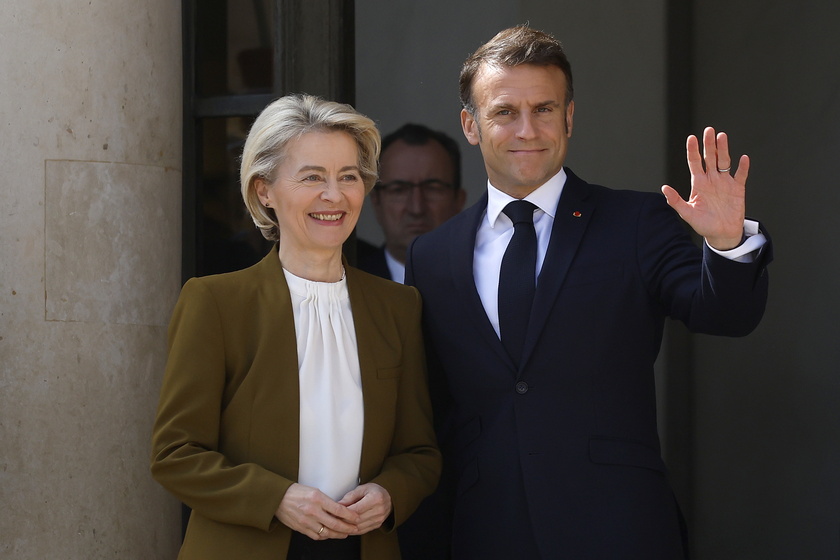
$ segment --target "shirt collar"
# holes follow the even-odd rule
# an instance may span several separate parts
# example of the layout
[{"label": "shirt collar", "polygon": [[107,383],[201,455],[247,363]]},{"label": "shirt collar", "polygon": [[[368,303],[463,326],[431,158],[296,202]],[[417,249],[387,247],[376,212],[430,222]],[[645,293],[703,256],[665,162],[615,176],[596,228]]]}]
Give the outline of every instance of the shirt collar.
[{"label": "shirt collar", "polygon": [[384,251],[386,263],[392,280],[399,283],[405,283],[405,271],[406,265],[400,262],[394,257],[390,253],[386,248]]},{"label": "shirt collar", "polygon": [[[557,206],[567,178],[564,167],[559,172],[545,183],[527,195],[524,199],[532,203],[545,213],[554,218]],[[488,199],[486,215],[491,228],[495,228],[497,219],[507,204],[516,199],[494,187],[488,179]]]}]

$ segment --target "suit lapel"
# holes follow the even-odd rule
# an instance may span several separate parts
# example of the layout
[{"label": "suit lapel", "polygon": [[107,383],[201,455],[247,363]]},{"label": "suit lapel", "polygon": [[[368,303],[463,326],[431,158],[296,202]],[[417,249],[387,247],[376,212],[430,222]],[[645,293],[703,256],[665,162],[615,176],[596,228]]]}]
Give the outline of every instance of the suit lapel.
[{"label": "suit lapel", "polygon": [[450,262],[453,272],[453,277],[459,301],[465,302],[467,310],[467,315],[473,323],[475,330],[484,340],[488,347],[492,348],[500,360],[511,368],[515,370],[515,365],[500,341],[485,311],[476,287],[473,268],[476,236],[481,221],[484,217],[488,199],[486,191],[482,198],[465,212],[465,219],[459,221],[460,229],[453,232],[450,256]]},{"label": "suit lapel", "polygon": [[522,362],[523,368],[531,355],[553,307],[595,208],[595,201],[590,197],[586,184],[567,169],[568,177],[556,210],[554,222],[544,262],[540,274],[523,351]]}]

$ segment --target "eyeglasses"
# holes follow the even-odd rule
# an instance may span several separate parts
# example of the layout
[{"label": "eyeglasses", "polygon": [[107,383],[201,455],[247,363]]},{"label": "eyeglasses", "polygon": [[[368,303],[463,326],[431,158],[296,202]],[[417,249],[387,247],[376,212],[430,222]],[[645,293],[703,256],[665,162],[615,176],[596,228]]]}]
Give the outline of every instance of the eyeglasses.
[{"label": "eyeglasses", "polygon": [[416,183],[407,181],[397,180],[384,183],[377,183],[375,187],[377,191],[385,196],[390,200],[397,201],[403,201],[408,199],[415,187],[419,188],[422,195],[426,200],[441,200],[450,195],[454,190],[453,185],[437,179],[429,179]]}]

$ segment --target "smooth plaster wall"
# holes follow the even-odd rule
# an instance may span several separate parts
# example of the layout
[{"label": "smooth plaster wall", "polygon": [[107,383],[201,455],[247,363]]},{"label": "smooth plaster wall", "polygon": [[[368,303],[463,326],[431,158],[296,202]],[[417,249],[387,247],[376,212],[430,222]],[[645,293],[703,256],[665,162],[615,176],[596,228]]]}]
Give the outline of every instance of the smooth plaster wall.
[{"label": "smooth plaster wall", "polygon": [[840,343],[840,291],[840,258],[835,230],[840,202],[837,158],[840,148],[840,3],[826,1],[782,2],[706,0],[695,3],[695,48],[696,122],[713,122],[731,133],[734,150],[752,157],[746,211],[763,221],[774,239],[776,260],[770,267],[770,298],[765,318],[755,333],[741,341],[698,336],[696,340],[695,391],[696,465],[694,525],[697,560],[840,559]]},{"label": "smooth plaster wall", "polygon": [[14,559],[173,558],[180,537],[179,505],[151,480],[148,469],[150,430],[165,359],[165,327],[180,285],[181,127],[181,55],[180,4],[167,1],[90,0],[86,1],[11,0],[0,5],[0,385],[0,557]]}]

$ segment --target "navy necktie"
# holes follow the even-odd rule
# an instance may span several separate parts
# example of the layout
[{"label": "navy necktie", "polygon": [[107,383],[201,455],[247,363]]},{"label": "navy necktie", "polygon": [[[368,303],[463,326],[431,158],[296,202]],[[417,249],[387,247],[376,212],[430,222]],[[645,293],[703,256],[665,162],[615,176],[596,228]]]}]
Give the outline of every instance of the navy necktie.
[{"label": "navy necktie", "polygon": [[504,254],[501,264],[498,297],[498,307],[501,341],[515,363],[519,364],[535,291],[536,279],[537,242],[533,219],[533,213],[536,208],[532,203],[522,200],[517,200],[508,204],[503,211],[514,223],[514,234]]}]

